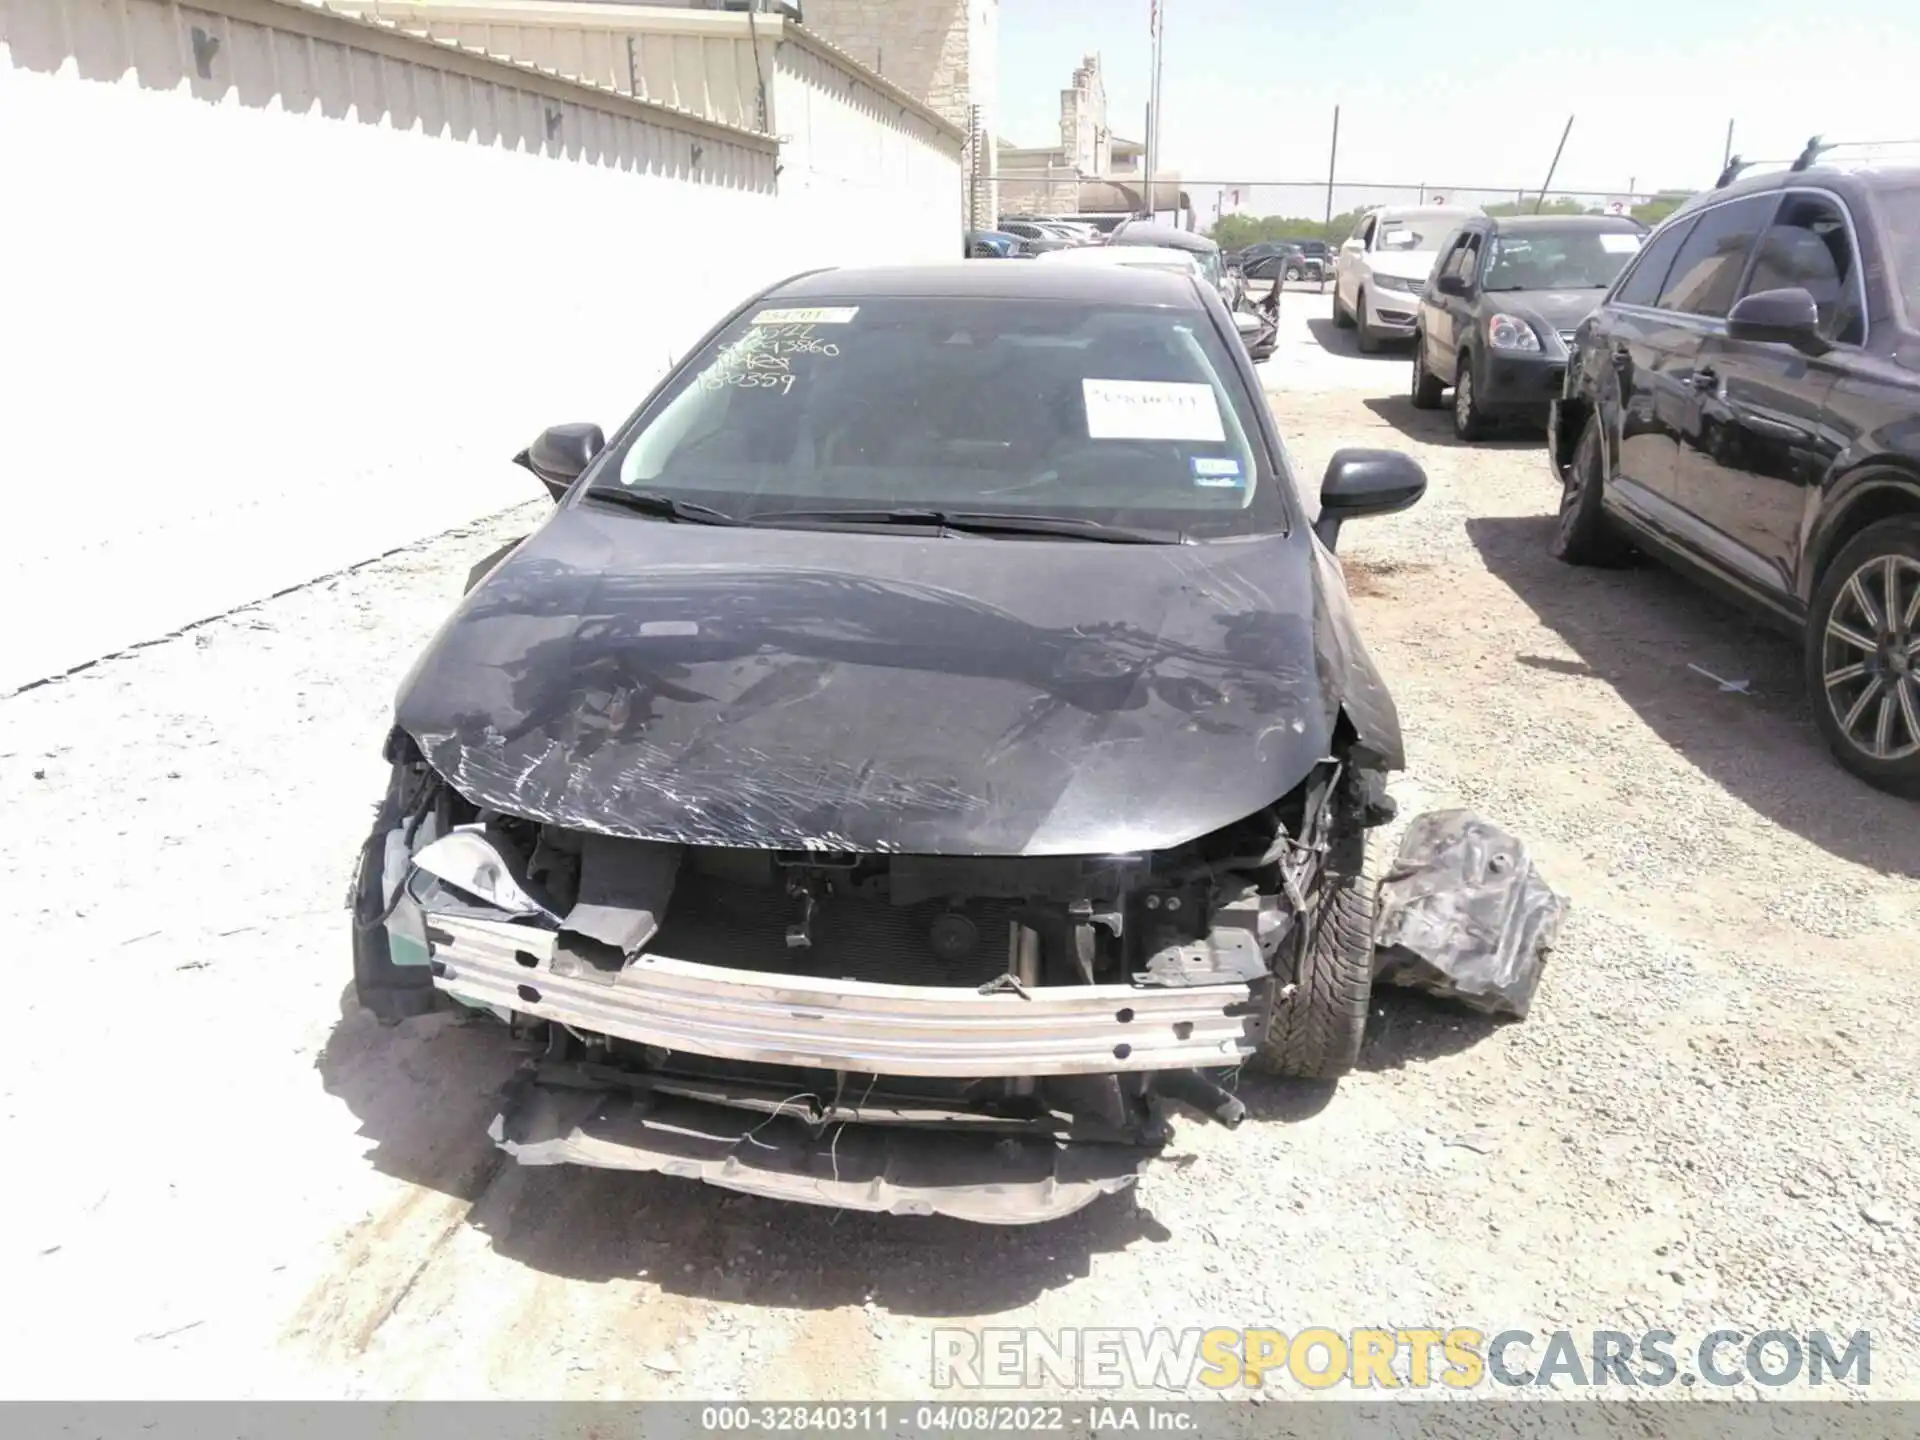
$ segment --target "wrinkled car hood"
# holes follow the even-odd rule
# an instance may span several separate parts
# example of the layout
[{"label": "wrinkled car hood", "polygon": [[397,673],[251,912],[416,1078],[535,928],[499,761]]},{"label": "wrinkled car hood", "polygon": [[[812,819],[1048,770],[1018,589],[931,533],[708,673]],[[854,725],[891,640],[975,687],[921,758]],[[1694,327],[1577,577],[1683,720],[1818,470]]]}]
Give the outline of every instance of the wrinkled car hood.
[{"label": "wrinkled car hood", "polygon": [[1352,627],[1344,593],[1308,533],[1186,546],[672,525],[585,504],[557,512],[464,599],[403,681],[395,716],[436,770],[472,802],[563,827],[694,844],[946,854],[1104,854],[1163,848],[1207,833],[1280,797],[1329,751],[1343,696],[1387,768],[1402,764],[1397,717]]},{"label": "wrinkled car hood", "polygon": [[1489,312],[1513,313],[1537,322],[1547,329],[1558,332],[1570,332],[1599,306],[1606,292],[1594,289],[1576,290],[1485,291],[1485,301]]}]

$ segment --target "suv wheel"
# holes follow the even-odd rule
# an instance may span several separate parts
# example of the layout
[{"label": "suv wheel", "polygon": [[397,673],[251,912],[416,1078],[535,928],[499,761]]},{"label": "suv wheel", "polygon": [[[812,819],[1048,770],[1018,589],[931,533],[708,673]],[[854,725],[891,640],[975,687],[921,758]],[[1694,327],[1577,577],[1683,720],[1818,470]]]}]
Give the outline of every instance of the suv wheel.
[{"label": "suv wheel", "polygon": [[1572,565],[1614,568],[1630,563],[1633,548],[1622,539],[1604,512],[1605,450],[1600,420],[1597,414],[1589,417],[1569,466],[1560,503],[1556,529],[1549,550],[1557,558]]},{"label": "suv wheel", "polygon": [[1903,516],[1873,524],[1854,538],[1828,566],[1815,591],[1806,641],[1808,687],[1815,693],[1817,722],[1841,766],[1868,783],[1895,794],[1920,799],[1920,516]]},{"label": "suv wheel", "polygon": [[1410,402],[1415,409],[1434,410],[1441,407],[1445,384],[1439,377],[1432,375],[1426,364],[1424,337],[1417,331],[1414,338],[1410,392]]},{"label": "suv wheel", "polygon": [[1335,834],[1316,886],[1317,903],[1292,994],[1274,1001],[1267,1032],[1252,1062],[1255,1068],[1273,1075],[1311,1079],[1337,1079],[1353,1069],[1361,1049],[1372,989],[1374,893],[1365,871],[1367,831],[1357,826]]},{"label": "suv wheel", "polygon": [[1302,278],[1302,271],[1299,266],[1290,264],[1284,269],[1284,280],[1290,282],[1299,282]]},{"label": "suv wheel", "polygon": [[1476,441],[1485,435],[1489,427],[1484,413],[1478,405],[1473,383],[1470,353],[1464,352],[1459,356],[1454,383],[1454,399],[1452,409],[1454,433],[1459,440],[1466,442]]},{"label": "suv wheel", "polygon": [[1357,347],[1362,354],[1378,354],[1382,346],[1380,335],[1369,324],[1366,314],[1365,292],[1362,288],[1356,292],[1354,323],[1357,333],[1356,337]]}]

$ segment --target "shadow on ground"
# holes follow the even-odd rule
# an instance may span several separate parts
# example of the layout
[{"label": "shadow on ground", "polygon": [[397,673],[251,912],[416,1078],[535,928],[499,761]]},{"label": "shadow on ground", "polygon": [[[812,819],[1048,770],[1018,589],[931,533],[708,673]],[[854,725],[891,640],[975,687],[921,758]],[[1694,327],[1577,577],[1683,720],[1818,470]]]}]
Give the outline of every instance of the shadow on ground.
[{"label": "shadow on ground", "polygon": [[[873,1302],[895,1314],[930,1318],[1002,1312],[1089,1276],[1097,1256],[1169,1241],[1173,1232],[1130,1191],[1097,1201],[1071,1216],[1037,1227],[993,1227],[940,1218],[877,1216],[763,1199],[671,1177],[573,1167],[522,1167],[495,1148],[487,1134],[500,1091],[524,1054],[498,1024],[442,1012],[387,1029],[358,1007],[348,989],[339,1021],[316,1062],[323,1087],[355,1114],[373,1166],[389,1176],[471,1202],[466,1219],[503,1257],[547,1275],[591,1282],[644,1275],[670,1293],[700,1299],[815,1310]],[[1328,1103],[1334,1087],[1259,1079],[1241,1086],[1255,1124],[1309,1119]],[[1188,1134],[1210,1122],[1182,1112],[1176,1127]],[[1151,1163],[1164,1168],[1192,1162],[1174,1152]]]},{"label": "shadow on ground", "polygon": [[1358,1068],[1367,1072],[1392,1071],[1461,1053],[1489,1037],[1505,1022],[1404,987],[1377,985],[1372,994],[1372,1007]]},{"label": "shadow on ground", "polygon": [[1543,490],[1548,480],[1544,450],[1544,429],[1542,425],[1515,421],[1505,422],[1480,441],[1468,442],[1459,440],[1453,431],[1451,413],[1448,409],[1424,411],[1415,408],[1408,397],[1403,394],[1386,397],[1368,397],[1362,402],[1369,410],[1410,439],[1425,445],[1505,451],[1536,449],[1541,450]]},{"label": "shadow on ground", "polygon": [[[1571,568],[1551,558],[1547,546],[1556,521],[1550,516],[1472,518],[1465,525],[1489,572],[1509,586],[1578,657],[1577,663],[1522,654],[1518,663],[1541,670],[1590,675],[1611,685],[1647,726],[1690,763],[1755,812],[1835,855],[1889,876],[1920,879],[1920,804],[1878,793],[1837,766],[1819,735],[1801,676],[1798,641],[1766,626],[1657,565],[1612,571]],[[1745,692],[1724,691],[1711,677],[1688,669],[1689,661],[1723,680],[1748,683]]]},{"label": "shadow on ground", "polygon": [[1355,331],[1339,329],[1329,317],[1314,317],[1307,320],[1307,329],[1314,340],[1326,353],[1377,362],[1382,364],[1403,366],[1409,363],[1411,343],[1405,340],[1385,340],[1381,352],[1371,355],[1363,354],[1358,348]]}]

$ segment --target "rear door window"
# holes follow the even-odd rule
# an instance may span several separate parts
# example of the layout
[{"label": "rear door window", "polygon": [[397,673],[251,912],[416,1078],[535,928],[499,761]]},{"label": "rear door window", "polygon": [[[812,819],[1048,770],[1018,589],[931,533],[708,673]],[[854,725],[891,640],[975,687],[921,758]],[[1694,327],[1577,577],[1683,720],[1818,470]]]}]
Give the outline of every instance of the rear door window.
[{"label": "rear door window", "polygon": [[1767,192],[1705,210],[1680,249],[1656,303],[1660,309],[1710,318],[1724,318],[1736,297],[1749,258],[1779,203],[1779,195]]},{"label": "rear door window", "polygon": [[1788,195],[1761,240],[1743,294],[1786,288],[1806,289],[1813,297],[1819,310],[1822,333],[1838,343],[1858,345],[1865,340],[1865,322],[1859,300],[1857,265],[1847,221],[1836,202],[1822,195],[1802,192]]}]

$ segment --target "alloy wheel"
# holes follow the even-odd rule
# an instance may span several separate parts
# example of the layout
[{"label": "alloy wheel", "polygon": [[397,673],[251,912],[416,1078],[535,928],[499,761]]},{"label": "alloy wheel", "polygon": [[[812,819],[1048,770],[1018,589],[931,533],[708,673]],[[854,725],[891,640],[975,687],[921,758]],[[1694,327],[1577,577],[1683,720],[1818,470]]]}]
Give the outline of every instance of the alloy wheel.
[{"label": "alloy wheel", "polygon": [[1463,365],[1456,379],[1454,390],[1454,406],[1455,428],[1462,435],[1469,434],[1473,430],[1475,422],[1471,375],[1471,368]]},{"label": "alloy wheel", "polygon": [[1874,761],[1897,761],[1920,753],[1920,562],[1899,553],[1868,558],[1843,584],[1829,611],[1823,641],[1823,684],[1830,711],[1850,745]]}]

